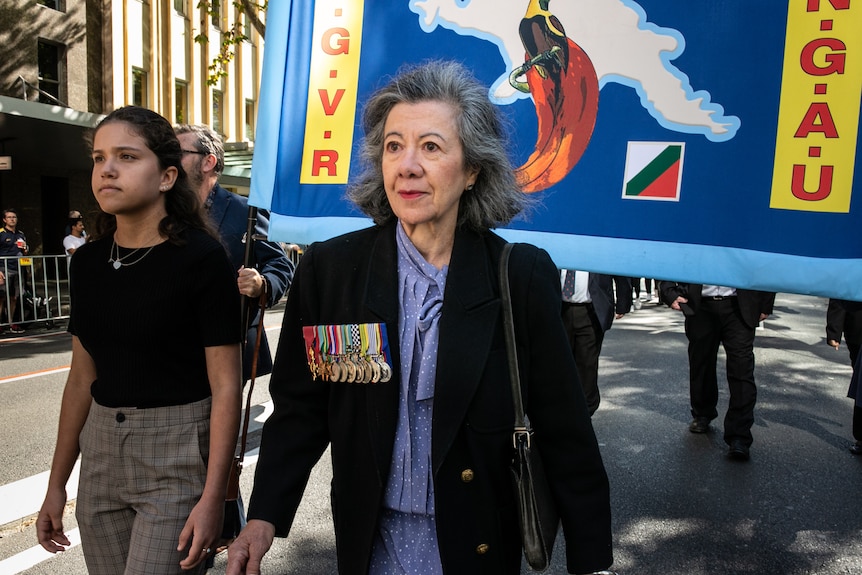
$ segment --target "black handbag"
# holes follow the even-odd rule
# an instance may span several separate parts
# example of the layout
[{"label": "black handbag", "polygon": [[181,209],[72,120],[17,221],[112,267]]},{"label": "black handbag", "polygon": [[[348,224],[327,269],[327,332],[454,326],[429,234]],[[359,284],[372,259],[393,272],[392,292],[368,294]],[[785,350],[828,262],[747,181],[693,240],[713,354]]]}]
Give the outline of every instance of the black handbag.
[{"label": "black handbag", "polygon": [[560,521],[543,468],[539,452],[533,449],[531,426],[525,416],[521,390],[508,276],[508,263],[513,244],[506,244],[501,255],[499,269],[499,279],[503,313],[503,323],[515,415],[513,441],[515,450],[511,468],[513,485],[517,504],[517,511],[522,543],[525,558],[531,570],[544,571],[549,567],[553,548]]}]

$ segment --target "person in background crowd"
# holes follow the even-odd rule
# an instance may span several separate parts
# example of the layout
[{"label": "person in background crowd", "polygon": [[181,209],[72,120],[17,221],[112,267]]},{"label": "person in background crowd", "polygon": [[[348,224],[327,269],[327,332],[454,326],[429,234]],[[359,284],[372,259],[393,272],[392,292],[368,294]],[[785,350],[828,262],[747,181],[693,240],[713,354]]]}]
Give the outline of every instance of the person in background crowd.
[{"label": "person in background crowd", "polygon": [[[10,324],[10,332],[17,334],[24,333],[24,328],[16,322],[16,312],[21,281],[19,277],[20,271],[18,257],[27,255],[28,247],[25,235],[17,229],[18,219],[17,212],[11,208],[3,209],[3,217],[4,225],[0,233],[0,287],[5,287],[5,293],[0,294],[0,321],[2,321],[2,315],[8,298],[9,304],[7,320]],[[0,325],[0,334],[3,330],[2,324]]]},{"label": "person in background crowd", "polygon": [[[642,305],[641,300],[641,277],[631,277],[630,279],[634,292],[633,307],[637,310],[641,309]],[[652,293],[653,280],[650,278],[644,278],[644,283],[646,296],[643,301],[649,302],[652,301],[653,294]],[[656,289],[658,284],[656,280]]]},{"label": "person in background crowd", "polygon": [[858,302],[840,299],[829,299],[827,309],[826,338],[827,344],[837,350],[843,338],[846,342],[851,365],[855,365],[856,359],[862,345],[862,302]]},{"label": "person in background crowd", "polygon": [[[287,303],[270,389],[275,408],[264,427],[247,525],[229,549],[227,574],[260,575],[260,561],[276,536],[287,537],[312,468],[330,445],[333,468],[332,499],[339,574],[422,574],[459,573],[509,575],[520,573],[521,553],[517,514],[510,472],[514,418],[497,275],[505,240],[488,230],[511,221],[531,199],[520,191],[506,148],[498,109],[488,100],[488,92],[460,63],[432,62],[403,72],[367,100],[362,123],[366,135],[360,151],[366,171],[349,187],[349,198],[376,223],[373,227],[311,245],[302,256]],[[582,392],[574,384],[578,375],[561,320],[559,274],[546,251],[519,243],[511,253],[510,280],[525,405],[561,517],[569,573],[587,573],[607,568],[612,561],[608,481]],[[342,358],[334,366],[319,358]]]},{"label": "person in background crowd", "polygon": [[80,246],[86,243],[86,238],[84,235],[84,227],[83,218],[79,216],[79,217],[70,220],[68,226],[71,232],[64,238],[63,243],[65,253],[67,257],[67,267],[71,261],[71,257]]},{"label": "person in background crowd", "polygon": [[[250,378],[261,314],[259,305],[261,293],[266,296],[266,307],[270,308],[279,302],[288,289],[294,273],[294,266],[279,243],[267,241],[269,225],[268,211],[257,210],[253,238],[247,238],[249,211],[248,198],[228,192],[217,183],[224,168],[224,148],[222,138],[208,126],[180,124],[173,127],[182,147],[182,165],[189,177],[191,187],[197,194],[206,211],[209,221],[216,229],[226,249],[237,277],[236,282],[239,293],[243,296],[244,316],[247,326],[244,336],[242,370],[242,380],[245,384]],[[256,377],[269,374],[272,370],[272,356],[265,330],[263,331],[258,351]],[[249,266],[245,266],[246,243],[253,241]],[[245,512],[241,492],[238,501],[240,513]],[[208,562],[211,568],[215,557],[211,557]],[[233,533],[224,535],[228,540]],[[240,525],[245,520],[240,517]]]},{"label": "person in background crowd", "polygon": [[76,515],[89,575],[141,573],[175,574],[202,573],[221,533],[226,486],[238,430],[241,390],[239,298],[232,269],[223,247],[208,226],[181,166],[181,147],[169,122],[151,110],[128,105],[109,113],[94,132],[92,186],[101,211],[95,221],[92,240],[75,251],[70,270],[72,361],[62,400],[57,441],[45,499],[36,521],[38,541],[49,552],[63,551],[71,544],[63,529],[65,487],[80,452],[81,460]]},{"label": "person in background crowd", "polygon": [[[240,293],[248,298],[245,302],[249,312],[249,324],[247,332],[243,362],[243,382],[249,379],[260,314],[257,305],[261,292],[265,292],[267,307],[271,307],[278,303],[289,287],[293,276],[294,266],[278,243],[266,240],[269,225],[268,214],[265,210],[258,210],[254,231],[255,239],[246,238],[249,211],[248,198],[228,192],[217,183],[224,168],[224,149],[221,137],[206,125],[176,125],[174,129],[181,144],[183,157],[182,165],[188,175],[192,188],[198,195],[212,223],[227,248],[232,264],[237,271],[237,285]],[[257,376],[269,374],[272,368],[272,358],[265,330],[261,340],[257,368]],[[247,241],[253,241],[252,260],[248,267],[244,267],[245,246]]]},{"label": "person in background crowd", "polygon": [[632,309],[632,286],[628,277],[616,276],[564,269],[561,273],[563,322],[578,371],[580,382],[586,398],[589,412],[591,417],[599,407],[600,395],[598,384],[599,359],[605,332],[611,328],[614,319],[620,319]]},{"label": "person in background crowd", "polygon": [[[72,210],[68,212],[68,217],[67,224],[65,230],[64,236],[70,235],[72,226],[75,221],[84,219],[80,211],[76,210]],[[83,231],[82,235],[86,238],[86,231]]]},{"label": "person in background crowd", "polygon": [[728,408],[724,422],[724,440],[729,446],[728,457],[745,462],[750,458],[750,447],[753,441],[751,430],[757,393],[754,376],[755,367],[754,344],[756,326],[772,313],[776,293],[739,289],[730,287],[661,281],[659,287],[662,300],[673,309],[685,314],[685,332],[689,342],[690,395],[692,420],[688,429],[693,433],[707,433],[711,419],[717,418],[718,386],[716,368],[719,346],[723,345],[726,355],[726,370],[730,396]]},{"label": "person in background crowd", "polygon": [[857,394],[860,367],[859,352],[862,345],[862,302],[858,302],[839,299],[829,299],[827,310],[826,339],[827,344],[838,350],[843,337],[846,342],[851,365],[853,369],[851,380],[851,386],[847,396],[855,399],[853,414],[853,433],[855,441],[850,447],[851,453],[858,455],[862,454],[862,394]]}]

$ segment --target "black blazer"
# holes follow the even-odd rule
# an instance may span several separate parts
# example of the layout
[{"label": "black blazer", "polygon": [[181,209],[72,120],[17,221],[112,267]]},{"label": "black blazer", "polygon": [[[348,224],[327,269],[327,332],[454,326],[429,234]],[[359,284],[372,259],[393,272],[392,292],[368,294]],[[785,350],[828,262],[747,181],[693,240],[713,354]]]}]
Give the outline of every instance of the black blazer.
[{"label": "black blazer", "polygon": [[[752,290],[736,289],[737,300],[741,317],[746,325],[751,328],[756,328],[759,323],[761,313],[771,315],[773,311],[775,293]],[[686,297],[695,314],[700,306],[702,295],[702,284],[693,284],[664,281],[659,281],[659,288],[662,299],[669,307],[675,301],[678,296]]]},{"label": "black blazer", "polygon": [[829,299],[827,310],[826,337],[840,343],[843,335],[849,345],[859,345],[862,341],[862,302],[858,302],[839,299]]},{"label": "black blazer", "polygon": [[[625,314],[630,312],[633,300],[631,279],[627,277],[593,273],[589,273],[588,287],[593,307],[603,331],[608,331],[611,327],[616,313]],[[614,284],[616,288],[616,294],[614,290]]]},{"label": "black blazer", "polygon": [[[289,295],[270,388],[276,409],[265,424],[248,517],[273,522],[278,536],[287,536],[310,472],[329,443],[333,465],[332,500],[339,570],[343,574],[366,574],[390,463],[398,414],[401,365],[398,340],[397,250],[394,223],[353,233],[311,246],[301,260]],[[445,574],[515,575],[520,572],[520,542],[508,467],[512,458],[513,407],[508,376],[497,276],[498,260],[505,241],[494,234],[459,230],[456,234],[442,310],[432,429],[432,458],[438,539]],[[582,573],[605,569],[612,563],[608,482],[561,320],[559,276],[546,251],[520,244],[512,252],[510,276],[524,399],[562,517],[569,572]],[[354,384],[311,381],[301,330],[303,325],[385,322],[387,327],[394,374],[389,383]]]},{"label": "black blazer", "polygon": [[[235,271],[243,265],[245,253],[245,235],[247,231],[248,215],[248,202],[247,198],[229,192],[217,184],[211,205],[208,212],[210,218],[225,246]],[[260,240],[254,243],[251,265],[266,279],[268,286],[267,307],[271,307],[279,301],[289,287],[294,272],[293,265],[278,243]],[[243,381],[250,379],[250,370],[257,333],[259,314],[256,300],[243,298],[244,305],[250,306],[250,318],[243,358]],[[265,330],[262,335],[256,375],[261,376],[271,372],[272,360]],[[254,233],[264,236],[268,234],[268,215],[266,211],[258,210]]]}]

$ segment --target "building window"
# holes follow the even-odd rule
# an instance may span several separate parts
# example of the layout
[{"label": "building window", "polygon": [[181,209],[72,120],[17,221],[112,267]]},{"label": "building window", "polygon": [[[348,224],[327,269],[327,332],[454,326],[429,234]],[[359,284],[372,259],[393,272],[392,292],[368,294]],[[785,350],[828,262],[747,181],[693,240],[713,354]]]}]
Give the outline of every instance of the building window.
[{"label": "building window", "polygon": [[64,11],[65,8],[63,0],[37,0],[37,4],[42,5],[55,10],[60,11]]},{"label": "building window", "polygon": [[224,134],[224,95],[222,90],[212,89],[212,129],[219,134]]},{"label": "building window", "polygon": [[39,101],[43,103],[56,104],[60,102],[60,88],[61,80],[63,51],[62,46],[44,41],[40,40],[38,43],[38,68],[39,88],[41,91],[39,95]]},{"label": "building window", "polygon": [[224,8],[225,0],[212,0],[210,10],[211,22],[212,26],[220,29],[224,20]]},{"label": "building window", "polygon": [[252,33],[252,28],[251,19],[245,11],[241,12],[243,34],[246,39],[250,41]]},{"label": "building window", "polygon": [[144,70],[137,68],[133,68],[132,73],[132,104],[138,106],[146,107],[147,101],[148,87],[147,83],[148,81],[147,74]]},{"label": "building window", "polygon": [[254,141],[255,137],[255,101],[250,99],[245,99],[245,136],[248,141]]},{"label": "building window", "polygon": [[173,3],[174,9],[178,14],[182,15],[186,15],[186,0],[174,0]]},{"label": "building window", "polygon": [[189,99],[188,94],[189,92],[187,83],[183,81],[177,80],[175,83],[175,123],[188,123],[188,117]]}]

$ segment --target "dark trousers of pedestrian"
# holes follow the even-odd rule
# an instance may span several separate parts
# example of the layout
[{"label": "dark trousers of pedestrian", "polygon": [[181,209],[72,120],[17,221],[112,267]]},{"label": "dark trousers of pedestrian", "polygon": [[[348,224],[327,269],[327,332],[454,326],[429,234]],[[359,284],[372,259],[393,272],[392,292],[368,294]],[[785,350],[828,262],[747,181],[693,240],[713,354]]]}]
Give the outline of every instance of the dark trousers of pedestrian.
[{"label": "dark trousers of pedestrian", "polygon": [[600,325],[591,303],[575,304],[563,302],[563,321],[574,357],[581,385],[585,395],[590,416],[599,408],[600,396],[598,385],[598,366],[604,333]]},{"label": "dark trousers of pedestrian", "polygon": [[686,318],[685,331],[689,341],[690,389],[691,412],[694,417],[716,418],[718,397],[717,364],[719,346],[723,345],[726,356],[726,370],[729,389],[729,404],[724,423],[724,441],[729,444],[735,439],[740,439],[749,447],[752,442],[751,428],[754,421],[754,409],[757,394],[754,377],[755,361],[753,348],[756,329],[747,326],[740,315],[736,298],[726,298],[722,300],[703,299],[695,315]]},{"label": "dark trousers of pedestrian", "polygon": [[[853,388],[851,383],[851,390],[848,391],[848,397],[851,397],[854,401],[852,421],[852,430],[854,439],[858,442],[862,442],[862,408],[854,395],[850,392]],[[853,373],[850,381],[856,380],[858,386],[859,379],[862,375],[862,358],[859,357],[860,346],[858,344],[847,342],[853,368]]]}]

